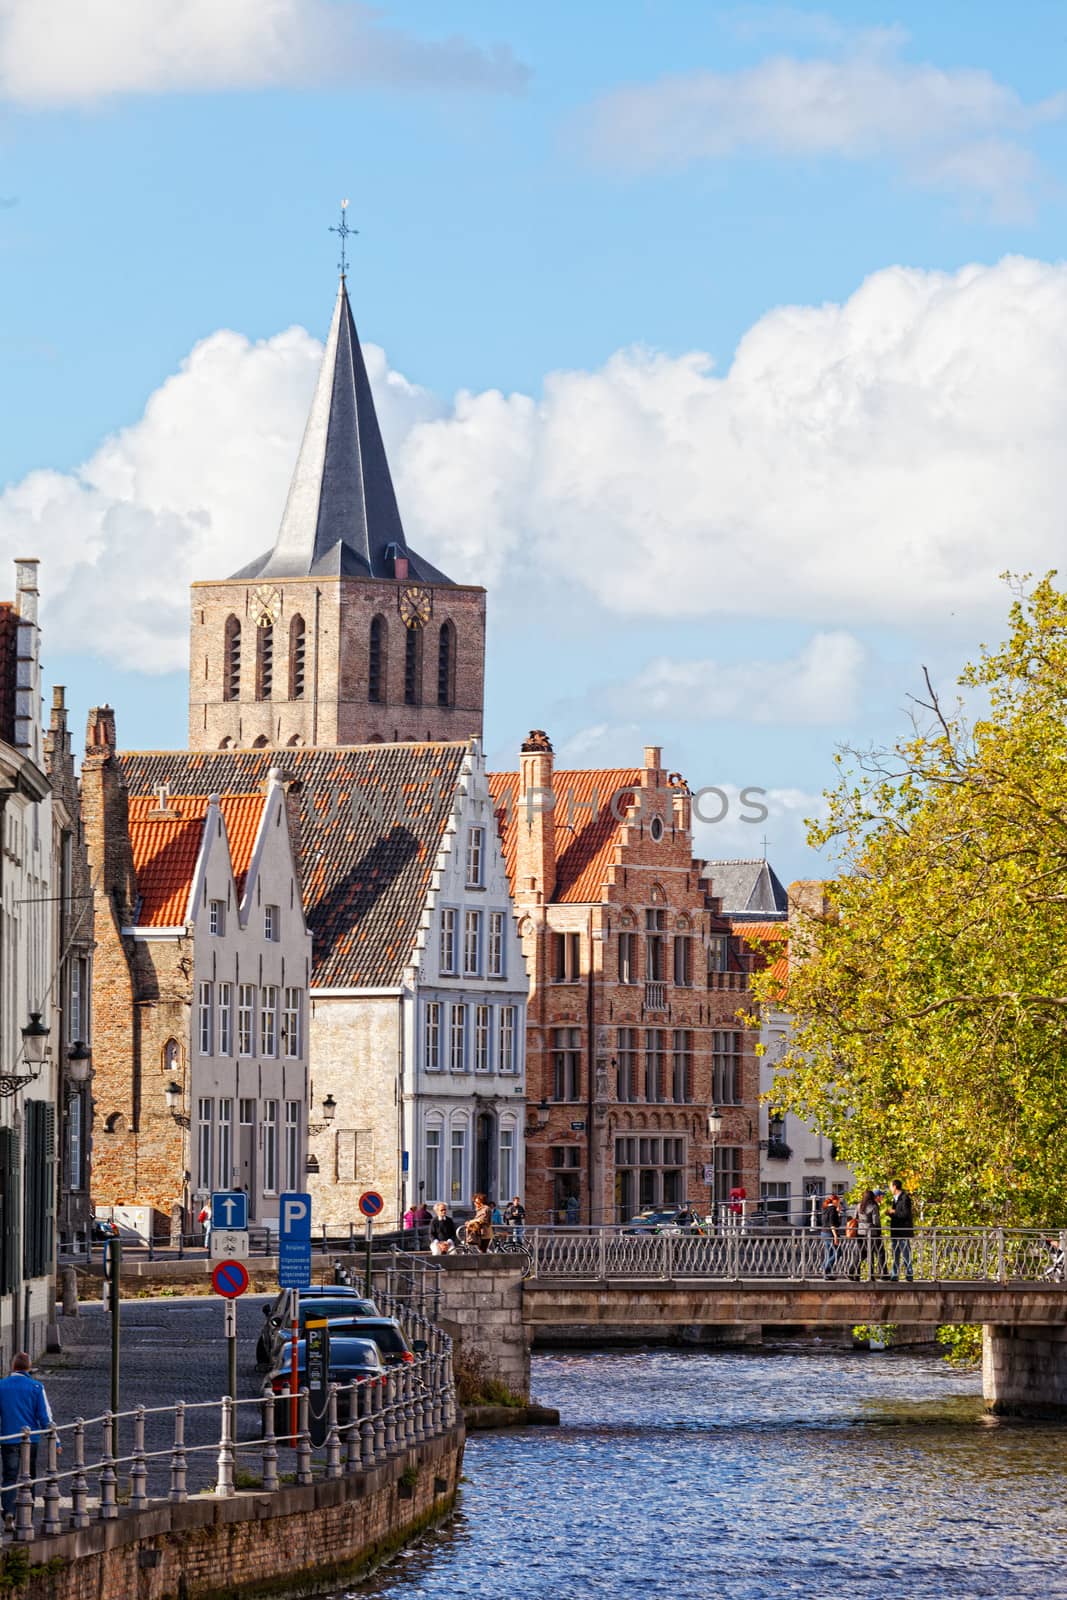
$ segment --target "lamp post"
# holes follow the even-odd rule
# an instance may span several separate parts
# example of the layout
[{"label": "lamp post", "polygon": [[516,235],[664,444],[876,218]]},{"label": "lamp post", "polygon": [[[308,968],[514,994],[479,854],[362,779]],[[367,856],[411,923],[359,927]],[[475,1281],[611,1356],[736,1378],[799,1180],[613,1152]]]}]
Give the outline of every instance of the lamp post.
[{"label": "lamp post", "polygon": [[718,1144],[723,1128],[723,1119],[721,1113],[712,1106],[707,1118],[707,1132],[711,1150],[711,1159],[710,1168],[711,1180],[709,1185],[710,1209],[714,1227],[718,1229],[717,1198],[718,1176]]},{"label": "lamp post", "polygon": [[21,1029],[22,1045],[21,1051],[12,1071],[0,1074],[0,1096],[6,1097],[15,1095],[37,1079],[44,1064],[46,1053],[46,1044],[51,1030],[43,1023],[39,1012],[31,1012],[29,1023]]}]

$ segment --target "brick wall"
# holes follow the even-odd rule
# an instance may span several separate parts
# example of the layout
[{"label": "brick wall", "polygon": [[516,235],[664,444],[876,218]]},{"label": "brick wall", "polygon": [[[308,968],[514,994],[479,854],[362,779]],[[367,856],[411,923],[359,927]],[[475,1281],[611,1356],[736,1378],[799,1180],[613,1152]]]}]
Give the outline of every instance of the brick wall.
[{"label": "brick wall", "polygon": [[[311,1078],[309,1123],[321,1131],[309,1135],[308,1152],[318,1164],[318,1172],[308,1176],[314,1226],[345,1227],[351,1222],[364,1225],[356,1204],[361,1192],[373,1188],[384,1196],[386,1222],[398,1221],[399,1125],[396,1099],[398,1054],[400,1046],[400,997],[318,997],[312,991],[309,1042]],[[321,1104],[329,1093],[337,1103],[333,1122],[322,1122]]]},{"label": "brick wall", "polygon": [[[268,1495],[244,1493],[222,1500],[203,1497],[133,1515],[123,1512],[118,1519],[27,1546],[32,1565],[65,1559],[69,1565],[31,1579],[21,1592],[27,1600],[133,1600],[164,1600],[181,1592],[190,1600],[236,1600],[241,1595],[268,1592],[277,1599],[320,1591],[374,1565],[424,1528],[450,1514],[460,1478],[463,1450],[462,1428],[393,1459],[377,1470]],[[407,1467],[416,1466],[419,1475],[409,1499],[399,1479]]]}]

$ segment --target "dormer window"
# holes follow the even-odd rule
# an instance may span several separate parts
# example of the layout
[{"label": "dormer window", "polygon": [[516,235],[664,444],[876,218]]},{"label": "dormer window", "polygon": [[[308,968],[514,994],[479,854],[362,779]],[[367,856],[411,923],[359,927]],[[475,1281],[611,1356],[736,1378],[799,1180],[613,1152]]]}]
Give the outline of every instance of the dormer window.
[{"label": "dormer window", "polygon": [[209,905],[209,931],[212,936],[222,936],[225,931],[225,903],[221,900],[210,900]]},{"label": "dormer window", "polygon": [[264,909],[264,937],[269,942],[277,942],[280,937],[280,919],[278,905],[267,905]]}]

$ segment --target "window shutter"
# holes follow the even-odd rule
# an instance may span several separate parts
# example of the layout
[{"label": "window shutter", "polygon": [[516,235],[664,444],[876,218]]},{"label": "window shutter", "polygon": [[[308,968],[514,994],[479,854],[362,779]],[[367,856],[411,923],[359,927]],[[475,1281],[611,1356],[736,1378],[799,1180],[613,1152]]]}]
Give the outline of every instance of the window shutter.
[{"label": "window shutter", "polygon": [[18,1264],[20,1197],[19,1137],[14,1129],[0,1129],[0,1292],[7,1293],[17,1289],[20,1279]]}]

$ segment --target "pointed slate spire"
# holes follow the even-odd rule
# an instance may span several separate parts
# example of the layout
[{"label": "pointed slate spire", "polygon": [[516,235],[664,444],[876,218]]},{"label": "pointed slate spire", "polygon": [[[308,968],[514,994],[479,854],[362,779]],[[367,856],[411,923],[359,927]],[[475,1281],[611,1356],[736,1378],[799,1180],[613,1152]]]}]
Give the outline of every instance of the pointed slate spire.
[{"label": "pointed slate spire", "polygon": [[409,576],[446,584],[451,581],[407,547],[363,355],[342,276],[318,379],[277,540],[271,552],[238,573],[235,577],[333,575],[391,578],[403,575],[395,569],[395,556],[407,559]]}]

